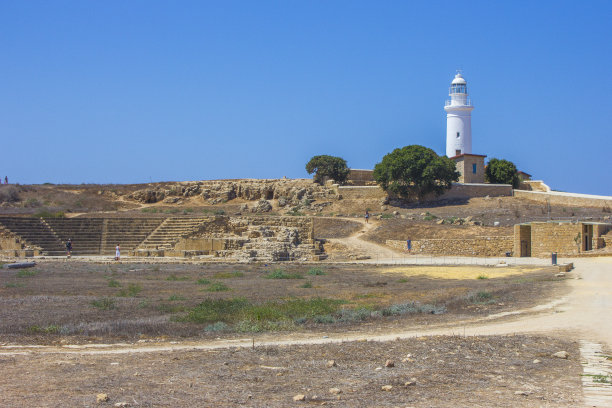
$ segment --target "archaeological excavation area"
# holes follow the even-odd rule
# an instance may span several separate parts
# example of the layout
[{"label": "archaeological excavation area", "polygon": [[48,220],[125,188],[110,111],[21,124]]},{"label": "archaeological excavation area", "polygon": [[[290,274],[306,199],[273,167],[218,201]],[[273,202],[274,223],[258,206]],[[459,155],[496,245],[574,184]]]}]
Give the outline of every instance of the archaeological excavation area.
[{"label": "archaeological excavation area", "polygon": [[201,217],[77,218],[50,218],[0,217],[0,250],[2,255],[19,257],[34,256],[60,256],[66,254],[65,243],[69,238],[72,242],[74,255],[111,255],[115,253],[115,247],[119,245],[123,254],[142,257],[202,257],[223,258],[230,261],[263,261],[318,260],[321,253],[319,244],[314,240],[312,219],[303,217],[217,216]]}]

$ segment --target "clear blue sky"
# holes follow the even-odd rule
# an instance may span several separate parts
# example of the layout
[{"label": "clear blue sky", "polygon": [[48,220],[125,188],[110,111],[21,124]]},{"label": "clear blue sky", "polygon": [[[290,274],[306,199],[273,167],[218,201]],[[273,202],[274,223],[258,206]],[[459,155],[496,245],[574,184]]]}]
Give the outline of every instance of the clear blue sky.
[{"label": "clear blue sky", "polygon": [[0,2],[0,93],[1,175],[19,183],[121,183],[198,179],[306,177],[305,164],[314,154],[329,154],[344,157],[352,168],[372,168],[388,151],[410,144],[423,144],[444,155],[446,118],[443,107],[455,69],[462,68],[475,108],[472,115],[473,152],[514,161],[518,167],[559,190],[612,195],[612,1],[480,1],[213,1],[5,1]]}]

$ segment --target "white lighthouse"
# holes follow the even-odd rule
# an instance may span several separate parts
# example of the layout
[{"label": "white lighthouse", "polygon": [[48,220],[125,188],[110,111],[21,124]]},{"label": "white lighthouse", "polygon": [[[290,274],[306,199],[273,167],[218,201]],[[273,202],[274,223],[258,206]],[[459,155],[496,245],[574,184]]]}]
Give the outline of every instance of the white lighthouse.
[{"label": "white lighthouse", "polygon": [[471,124],[471,112],[473,108],[467,92],[467,84],[461,73],[457,73],[451,84],[449,91],[450,99],[446,101],[445,110],[447,113],[447,133],[446,154],[448,158],[466,154],[472,154]]}]

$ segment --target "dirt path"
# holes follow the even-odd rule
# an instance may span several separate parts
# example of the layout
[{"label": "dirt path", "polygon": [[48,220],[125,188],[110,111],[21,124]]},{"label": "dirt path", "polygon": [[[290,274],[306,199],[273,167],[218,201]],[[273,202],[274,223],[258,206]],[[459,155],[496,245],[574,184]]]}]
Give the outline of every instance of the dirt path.
[{"label": "dirt path", "polygon": [[337,238],[329,239],[327,240],[333,243],[338,243],[347,247],[356,253],[375,259],[388,259],[398,257],[399,252],[397,252],[385,246],[361,239],[368,232],[377,227],[378,224],[376,220],[371,220],[367,223],[361,219],[357,220],[352,218],[347,220],[354,222],[358,221],[363,225],[361,230],[346,238]]}]

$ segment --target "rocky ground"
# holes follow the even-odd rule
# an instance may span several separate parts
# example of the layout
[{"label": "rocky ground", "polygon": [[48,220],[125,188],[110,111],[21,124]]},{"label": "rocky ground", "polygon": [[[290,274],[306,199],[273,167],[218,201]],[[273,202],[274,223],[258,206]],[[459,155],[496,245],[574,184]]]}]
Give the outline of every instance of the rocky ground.
[{"label": "rocky ground", "polygon": [[[466,337],[455,336],[420,338],[383,343],[358,341],[337,344],[276,347],[234,348],[208,351],[198,350],[118,354],[99,352],[93,354],[71,353],[50,354],[0,355],[3,371],[0,381],[0,405],[15,407],[37,406],[41,407],[92,406],[139,407],[215,406],[220,407],[293,407],[322,405],[344,407],[532,407],[536,406],[577,407],[581,402],[580,381],[581,366],[576,343],[545,337],[512,336]],[[567,352],[568,358],[554,357],[555,352]]]}]

